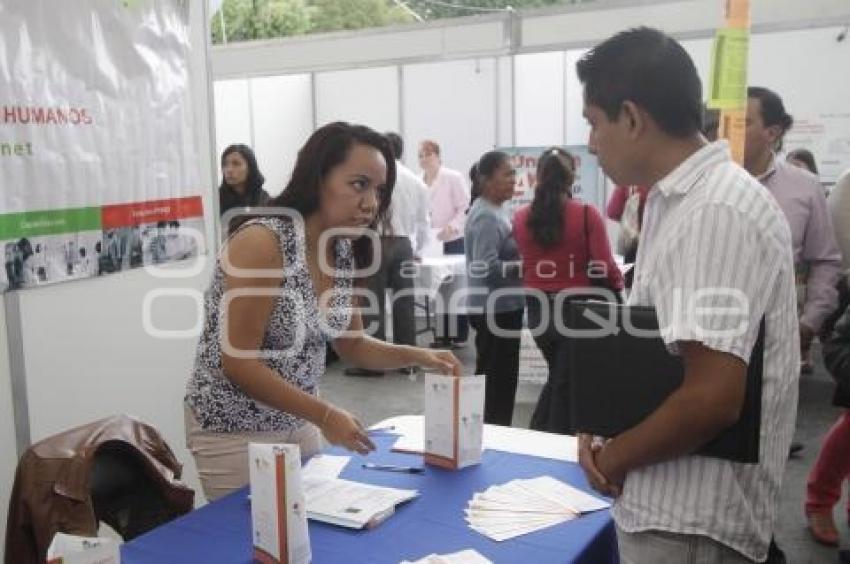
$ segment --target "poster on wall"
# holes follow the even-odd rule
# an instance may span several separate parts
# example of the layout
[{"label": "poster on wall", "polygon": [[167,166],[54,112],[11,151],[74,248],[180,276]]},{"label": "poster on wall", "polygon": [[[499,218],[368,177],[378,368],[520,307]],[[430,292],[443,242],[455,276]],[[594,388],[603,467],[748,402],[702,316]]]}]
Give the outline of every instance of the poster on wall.
[{"label": "poster on wall", "polygon": [[850,170],[850,111],[834,111],[807,115],[803,114],[796,116],[792,129],[785,135],[784,144],[785,149],[790,150],[802,148],[810,150],[816,158],[821,181],[827,183],[834,183],[844,171]]},{"label": "poster on wall", "polygon": [[0,273],[0,286],[15,289],[110,274],[132,268],[189,258],[203,251],[204,234],[200,160],[194,134],[189,67],[189,4],[183,0],[80,0],[73,2],[32,0],[0,4],[0,223],[0,240],[5,266]]},{"label": "poster on wall", "polygon": [[[601,177],[598,159],[588,151],[587,146],[576,145],[561,147],[572,155],[576,162],[576,176],[572,191],[573,197],[594,205],[601,210],[604,206],[604,183]],[[513,199],[505,204],[511,216],[517,208],[532,201],[536,182],[536,168],[539,157],[549,147],[511,147],[498,149],[510,155],[512,165],[516,171],[516,185]]]}]

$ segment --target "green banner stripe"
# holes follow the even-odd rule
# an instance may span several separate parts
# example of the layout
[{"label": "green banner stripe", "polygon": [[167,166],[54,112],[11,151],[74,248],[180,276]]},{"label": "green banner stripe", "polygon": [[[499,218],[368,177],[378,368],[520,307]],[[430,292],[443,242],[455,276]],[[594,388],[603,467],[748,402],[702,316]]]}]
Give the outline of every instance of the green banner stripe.
[{"label": "green banner stripe", "polygon": [[0,240],[10,240],[25,237],[31,237],[52,235],[85,231],[96,231],[101,230],[101,209],[97,207],[17,213],[0,215]]}]

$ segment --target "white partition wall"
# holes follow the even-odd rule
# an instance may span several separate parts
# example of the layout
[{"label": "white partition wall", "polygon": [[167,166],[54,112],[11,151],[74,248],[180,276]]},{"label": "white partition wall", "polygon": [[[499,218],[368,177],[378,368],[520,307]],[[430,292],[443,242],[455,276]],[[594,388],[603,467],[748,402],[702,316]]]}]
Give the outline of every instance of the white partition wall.
[{"label": "white partition wall", "polygon": [[344,121],[366,125],[380,132],[399,130],[400,123],[399,100],[399,72],[396,66],[319,73],[315,74],[316,86],[316,104],[317,126],[336,121]]},{"label": "white partition wall", "polygon": [[561,50],[541,53],[516,55],[514,63],[514,79],[515,145],[520,146],[540,146],[559,145],[564,143],[565,113],[565,73],[564,54]]},{"label": "white partition wall", "polygon": [[850,169],[850,70],[850,40],[837,41],[838,36],[847,30],[841,27],[758,34],[752,38],[749,72],[750,85],[768,87],[782,96],[786,109],[795,119],[794,128],[786,135],[785,150],[803,147],[809,148],[816,155],[822,181],[834,182],[844,169]]},{"label": "white partition wall", "polygon": [[[0,539],[4,538],[6,527],[7,511],[16,467],[17,457],[13,455],[17,452],[14,416],[10,369],[7,356],[0,353],[0,448],[4,454],[0,459]],[[0,350],[5,353],[5,345],[7,338],[6,317],[4,308],[0,306]],[[5,543],[0,541],[0,561],[3,557]]]},{"label": "white partition wall", "polygon": [[581,58],[588,50],[584,49],[566,51],[564,58],[564,71],[566,79],[564,91],[565,103],[565,144],[570,145],[580,145],[587,144],[590,129],[583,115],[583,89],[577,75],[576,65]]},{"label": "white partition wall", "polygon": [[470,167],[485,152],[493,149],[496,143],[496,85],[496,64],[493,58],[421,64],[403,66],[403,94],[404,138],[406,146],[405,162],[418,171],[416,159],[418,144],[422,139],[433,139],[441,145],[443,163],[448,167],[458,170],[466,177]]},{"label": "white partition wall", "polygon": [[[337,118],[363,122],[381,130],[399,128],[407,144],[405,162],[416,170],[416,143],[424,137],[433,137],[444,145],[447,165],[466,170],[478,154],[494,146],[586,143],[588,129],[582,117],[582,92],[575,73],[575,63],[590,46],[621,30],[640,25],[657,26],[679,39],[693,58],[705,86],[709,71],[712,36],[722,20],[721,0],[646,0],[626,2],[587,4],[430,22],[422,24],[214,47],[213,70],[222,80],[248,76],[315,72],[316,121],[320,124]],[[836,42],[836,37],[850,19],[850,2],[843,0],[752,0],[751,82],[773,86],[785,96],[799,123],[789,134],[789,144],[807,145],[826,155],[821,160],[829,172],[850,164],[850,124],[846,112],[850,75],[835,70],[844,68],[850,58],[850,41]],[[228,130],[227,117],[218,114],[219,125]],[[396,84],[400,69],[404,80]]]},{"label": "white partition wall", "polygon": [[251,111],[251,97],[249,89],[249,81],[245,79],[217,81],[214,84],[214,100],[216,121],[215,125],[216,135],[216,155],[220,156],[224,149],[229,145],[236,143],[253,145],[253,123]]},{"label": "white partition wall", "polygon": [[251,79],[250,84],[252,104],[254,139],[254,148],[260,168],[266,179],[265,188],[271,196],[278,195],[288,181],[299,149],[314,129],[313,117],[312,84],[310,75],[303,74]]},{"label": "white partition wall", "polygon": [[514,109],[514,56],[504,56],[497,59],[497,102],[498,106],[497,111],[498,115],[497,128],[497,145],[501,147],[515,146]]}]

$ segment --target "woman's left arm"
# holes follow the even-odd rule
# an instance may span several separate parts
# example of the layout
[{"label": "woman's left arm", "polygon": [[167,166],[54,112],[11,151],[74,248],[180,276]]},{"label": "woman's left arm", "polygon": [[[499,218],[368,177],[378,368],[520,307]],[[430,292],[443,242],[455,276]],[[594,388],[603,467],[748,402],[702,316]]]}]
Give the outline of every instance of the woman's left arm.
[{"label": "woman's left arm", "polygon": [[365,334],[359,312],[355,307],[352,311],[349,328],[345,335],[334,340],[333,345],[340,357],[358,367],[373,370],[384,370],[402,368],[410,366],[419,366],[425,369],[456,376],[462,376],[463,365],[450,351],[432,350],[412,346],[391,344],[374,338]]}]

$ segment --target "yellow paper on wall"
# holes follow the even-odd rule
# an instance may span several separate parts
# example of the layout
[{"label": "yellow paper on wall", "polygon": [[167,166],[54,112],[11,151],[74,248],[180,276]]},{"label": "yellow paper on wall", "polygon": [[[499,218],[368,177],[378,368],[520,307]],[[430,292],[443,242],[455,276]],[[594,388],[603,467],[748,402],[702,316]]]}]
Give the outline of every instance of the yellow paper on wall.
[{"label": "yellow paper on wall", "polygon": [[749,29],[725,28],[718,31],[714,41],[712,53],[711,79],[708,106],[717,109],[730,109],[746,107],[746,99],[749,38]]}]

